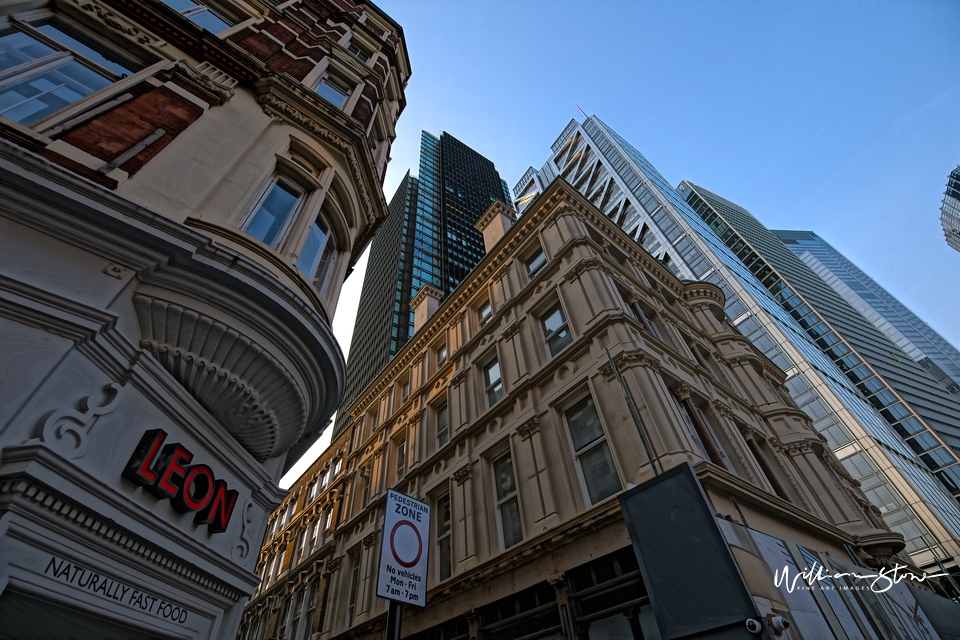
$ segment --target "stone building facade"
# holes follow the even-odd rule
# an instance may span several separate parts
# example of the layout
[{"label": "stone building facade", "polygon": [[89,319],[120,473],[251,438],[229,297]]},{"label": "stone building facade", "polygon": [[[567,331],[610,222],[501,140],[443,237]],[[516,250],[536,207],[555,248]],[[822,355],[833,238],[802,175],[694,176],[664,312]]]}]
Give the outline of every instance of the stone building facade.
[{"label": "stone building facade", "polygon": [[[666,470],[688,462],[697,475],[760,613],[785,616],[804,637],[845,637],[852,625],[872,638],[881,610],[848,591],[837,597],[817,588],[791,594],[774,586],[773,571],[812,565],[883,567],[902,559],[903,537],[889,530],[783,387],[784,374],[725,321],[723,291],[710,283],[681,281],[561,179],[556,181],[530,205],[515,225],[510,208],[494,203],[478,224],[487,245],[487,257],[440,305],[440,292],[427,287],[416,297],[416,334],[350,408],[355,424],[349,432],[332,549],[323,569],[327,598],[314,638],[381,638],[386,624],[387,601],[375,596],[387,488],[393,488],[432,506],[426,607],[404,606],[402,637],[421,639],[660,637],[616,496],[656,476],[655,464]],[[313,476],[299,480],[294,491],[303,491]]]},{"label": "stone building facade", "polygon": [[344,488],[347,476],[343,472],[349,444],[349,433],[337,437],[290,489],[280,508],[276,510],[268,524],[264,543],[257,566],[260,584],[246,605],[239,638],[264,638],[283,637],[291,639],[310,638],[322,625],[327,602],[336,595],[328,593],[333,554],[335,550],[335,526],[342,518]]},{"label": "stone building facade", "polygon": [[213,0],[204,3],[118,0],[7,2],[0,10],[0,240],[0,348],[4,362],[0,418],[0,617],[5,637],[65,637],[82,628],[86,637],[233,638],[238,630],[244,601],[257,585],[257,553],[270,515],[282,500],[278,479],[329,422],[344,385],[344,360],[330,328],[342,282],[388,213],[380,190],[410,70],[401,27],[372,4],[347,0]]}]

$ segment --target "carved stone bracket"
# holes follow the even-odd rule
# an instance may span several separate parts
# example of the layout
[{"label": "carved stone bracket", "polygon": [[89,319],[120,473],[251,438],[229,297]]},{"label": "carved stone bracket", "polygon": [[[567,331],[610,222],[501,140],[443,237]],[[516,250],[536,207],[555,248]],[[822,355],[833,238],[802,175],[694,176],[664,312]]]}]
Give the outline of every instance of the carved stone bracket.
[{"label": "carved stone bracket", "polygon": [[540,421],[538,416],[534,416],[521,424],[516,428],[517,434],[524,440],[528,439],[540,429]]},{"label": "carved stone bracket", "polygon": [[506,326],[503,331],[502,336],[504,339],[508,339],[514,336],[519,333],[523,320],[522,318],[515,321]]},{"label": "carved stone bracket", "polygon": [[472,474],[472,467],[469,463],[461,468],[456,470],[453,475],[455,480],[458,485],[463,484],[466,480],[470,478]]},{"label": "carved stone bracket", "polygon": [[239,562],[244,560],[249,555],[253,542],[249,537],[248,529],[253,525],[254,502],[249,496],[240,509],[241,521],[241,531],[238,542],[231,551],[231,555],[232,559]]},{"label": "carved stone bracket", "polygon": [[375,532],[369,534],[363,538],[363,544],[364,548],[372,547],[376,540],[377,535]]},{"label": "carved stone bracket", "polygon": [[67,458],[80,458],[86,451],[86,438],[99,417],[110,413],[116,409],[124,387],[115,383],[110,383],[103,387],[106,394],[105,400],[98,405],[91,405],[91,396],[83,397],[78,403],[78,409],[60,409],[47,414],[39,424],[39,437],[43,443]]},{"label": "carved stone bracket", "polygon": [[[235,95],[232,87],[236,85],[237,81],[221,72],[207,63],[202,63],[197,69],[184,60],[179,60],[176,66],[176,70],[202,89],[216,98],[219,105],[226,103]],[[209,75],[210,71],[217,75],[216,80]]]},{"label": "carved stone bracket", "polygon": [[604,265],[602,260],[598,258],[587,258],[582,260],[581,260],[571,269],[567,272],[567,276],[572,279],[577,278],[585,272],[589,270],[602,269]]},{"label": "carved stone bracket", "polygon": [[325,570],[321,573],[323,577],[329,577],[333,573],[337,571],[340,567],[341,561],[341,557],[336,557],[331,559],[327,562]]},{"label": "carved stone bracket", "polygon": [[739,431],[744,439],[748,441],[755,438],[755,432],[753,428],[745,424],[735,423]]},{"label": "carved stone bracket", "polygon": [[718,414],[735,421],[736,415],[732,408],[722,402],[718,400],[714,400],[711,404],[717,414]]},{"label": "carved stone bracket", "polygon": [[[620,371],[636,366],[648,368],[655,372],[659,372],[661,368],[661,364],[658,359],[639,350],[622,352],[613,358],[619,372]],[[614,376],[614,372],[608,361],[599,367],[599,372],[606,378],[611,380]]]},{"label": "carved stone bracket", "polygon": [[812,448],[809,441],[804,441],[802,442],[797,442],[786,445],[784,445],[783,450],[787,455],[792,456],[804,455],[812,452]]},{"label": "carved stone bracket", "polygon": [[450,378],[450,387],[453,388],[459,387],[466,379],[466,369],[462,369],[459,371]]},{"label": "carved stone bracket", "polygon": [[691,395],[692,388],[686,383],[680,382],[670,388],[676,393],[677,397],[681,400],[689,399]]}]

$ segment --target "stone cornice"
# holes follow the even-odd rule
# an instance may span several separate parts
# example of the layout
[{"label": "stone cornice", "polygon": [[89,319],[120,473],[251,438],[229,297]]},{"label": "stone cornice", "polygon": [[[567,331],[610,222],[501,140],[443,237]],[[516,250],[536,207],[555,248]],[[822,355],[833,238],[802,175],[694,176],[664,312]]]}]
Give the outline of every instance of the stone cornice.
[{"label": "stone cornice", "polygon": [[198,60],[207,62],[233,77],[243,82],[254,82],[263,76],[263,66],[228,41],[223,40],[194,24],[175,10],[160,2],[144,2],[137,0],[100,0],[105,4],[142,26],[179,49],[183,50]]},{"label": "stone cornice", "polygon": [[[378,397],[392,382],[395,369],[409,367],[421,351],[427,347],[493,276],[514,259],[517,252],[543,222],[552,216],[566,213],[588,220],[618,238],[617,247],[627,255],[643,265],[660,286],[667,288],[678,298],[682,297],[684,286],[680,280],[648,254],[630,237],[601,214],[564,179],[558,178],[535,199],[536,206],[529,206],[518,220],[452,294],[447,297],[431,318],[407,343],[387,366],[347,410],[353,416],[364,413],[373,398]],[[498,313],[488,324],[488,329],[502,313]],[[472,339],[460,348],[469,347]],[[514,296],[515,301],[522,296]]]},{"label": "stone cornice", "polygon": [[414,309],[429,296],[437,300],[441,300],[443,296],[443,292],[431,285],[425,283],[410,302],[410,308]]},{"label": "stone cornice", "polygon": [[474,228],[481,232],[484,230],[497,215],[503,215],[513,222],[516,220],[516,212],[500,200],[495,200],[475,223]]},{"label": "stone cornice", "polygon": [[855,544],[854,536],[791,503],[763,490],[748,482],[710,463],[700,462],[693,467],[701,483],[706,486],[712,486],[736,497],[743,502],[751,504],[766,511],[776,518],[781,519],[813,534],[841,544]]}]

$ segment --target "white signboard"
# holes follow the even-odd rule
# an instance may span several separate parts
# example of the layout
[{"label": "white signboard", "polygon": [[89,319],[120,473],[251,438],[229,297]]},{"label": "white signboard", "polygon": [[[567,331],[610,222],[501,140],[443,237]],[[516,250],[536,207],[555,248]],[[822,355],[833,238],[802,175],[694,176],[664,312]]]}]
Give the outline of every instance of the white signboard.
[{"label": "white signboard", "polygon": [[389,599],[422,607],[426,606],[426,589],[428,564],[430,509],[428,505],[389,489],[386,501],[386,512],[379,572],[377,595]]}]

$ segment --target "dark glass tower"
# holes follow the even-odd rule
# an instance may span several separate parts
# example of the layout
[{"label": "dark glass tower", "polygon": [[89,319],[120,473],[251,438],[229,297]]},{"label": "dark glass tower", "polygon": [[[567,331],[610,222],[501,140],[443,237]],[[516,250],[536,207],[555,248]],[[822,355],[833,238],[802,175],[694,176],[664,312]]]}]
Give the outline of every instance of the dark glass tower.
[{"label": "dark glass tower", "polygon": [[410,302],[426,283],[448,295],[485,255],[483,237],[473,226],[494,200],[501,200],[512,206],[508,188],[492,162],[446,132],[439,138],[423,130],[418,178],[406,174],[390,202],[388,218],[372,243],[353,335],[347,371],[346,387],[335,427],[334,438],[350,423],[343,411],[401,349],[413,333],[414,315]]}]

